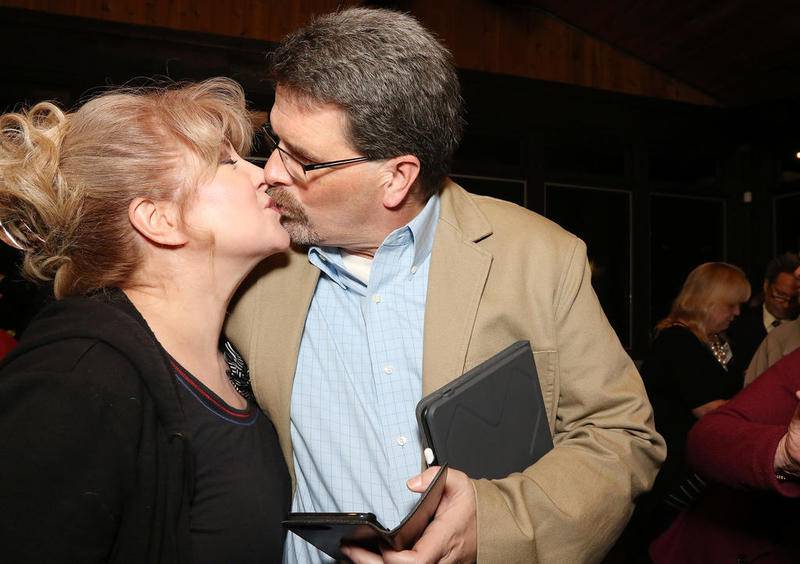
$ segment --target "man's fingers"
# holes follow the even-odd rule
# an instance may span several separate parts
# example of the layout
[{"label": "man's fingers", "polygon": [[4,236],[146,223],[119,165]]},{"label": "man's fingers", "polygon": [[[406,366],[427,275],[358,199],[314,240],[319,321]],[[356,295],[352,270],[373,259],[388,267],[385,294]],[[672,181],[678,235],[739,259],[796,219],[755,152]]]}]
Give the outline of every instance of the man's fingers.
[{"label": "man's fingers", "polygon": [[412,491],[420,493],[420,492],[424,492],[433,480],[437,473],[440,467],[438,466],[434,466],[427,469],[420,474],[411,478],[407,482],[407,487]]},{"label": "man's fingers", "polygon": [[384,552],[383,556],[385,564],[416,564],[428,562],[435,562],[435,560],[425,560],[415,550],[405,550],[400,552],[392,551]]},{"label": "man's fingers", "polygon": [[381,564],[385,561],[381,556],[363,548],[351,545],[346,545],[341,548],[342,553],[356,564]]},{"label": "man's fingers", "polygon": [[[389,564],[440,563],[472,562],[475,558],[474,522],[475,514],[474,492],[469,478],[461,472],[451,469],[448,474],[444,494],[433,521],[428,525],[423,534],[412,549],[398,552],[386,550],[383,554],[384,561]],[[430,484],[439,468],[433,467],[408,481],[408,487],[413,491],[422,491]]]},{"label": "man's fingers", "polygon": [[449,529],[448,525],[442,525],[442,521],[434,520],[427,528],[424,533],[411,550],[407,550],[398,552],[392,551],[388,551],[384,552],[384,561],[388,564],[403,564],[426,563],[440,562],[448,550],[447,544],[450,537]]}]

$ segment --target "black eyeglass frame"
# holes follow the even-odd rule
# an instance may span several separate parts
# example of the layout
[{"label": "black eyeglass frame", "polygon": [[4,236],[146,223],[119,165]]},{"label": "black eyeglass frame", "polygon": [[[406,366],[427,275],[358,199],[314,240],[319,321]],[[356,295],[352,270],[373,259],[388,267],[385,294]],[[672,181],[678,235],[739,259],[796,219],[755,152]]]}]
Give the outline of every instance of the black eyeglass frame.
[{"label": "black eyeglass frame", "polygon": [[261,128],[262,133],[267,137],[268,141],[281,155],[285,155],[299,164],[303,170],[304,174],[310,171],[350,164],[375,160],[365,156],[363,156],[318,163],[311,163],[305,164],[301,159],[279,146],[279,142],[277,138],[271,131],[269,124],[265,124]]}]

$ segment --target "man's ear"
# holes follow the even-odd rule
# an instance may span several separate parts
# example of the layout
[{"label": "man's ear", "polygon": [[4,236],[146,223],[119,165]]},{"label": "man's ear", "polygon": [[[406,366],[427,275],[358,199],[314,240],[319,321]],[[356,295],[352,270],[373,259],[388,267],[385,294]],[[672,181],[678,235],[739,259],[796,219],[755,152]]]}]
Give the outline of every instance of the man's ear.
[{"label": "man's ear", "polygon": [[180,226],[180,216],[177,203],[165,201],[156,201],[141,197],[133,200],[129,206],[128,214],[131,224],[142,236],[154,243],[165,246],[180,246],[188,243],[188,238]]},{"label": "man's ear", "polygon": [[403,155],[387,160],[384,164],[384,168],[382,174],[384,190],[383,197],[383,204],[386,208],[394,209],[400,206],[406,201],[409,194],[415,183],[420,171],[420,163],[418,157],[411,155]]}]

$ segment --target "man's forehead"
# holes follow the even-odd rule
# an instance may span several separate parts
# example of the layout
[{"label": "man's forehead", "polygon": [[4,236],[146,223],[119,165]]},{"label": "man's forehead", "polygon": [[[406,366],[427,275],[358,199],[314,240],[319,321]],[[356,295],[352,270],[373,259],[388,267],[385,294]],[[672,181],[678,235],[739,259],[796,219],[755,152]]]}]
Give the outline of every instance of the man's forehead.
[{"label": "man's forehead", "polygon": [[278,84],[275,93],[275,101],[272,108],[280,107],[284,111],[296,114],[313,114],[325,112],[333,112],[345,114],[339,105],[329,102],[324,101],[314,97],[309,93],[303,91]]},{"label": "man's forehead", "polygon": [[791,273],[780,272],[777,276],[773,285],[777,287],[790,288],[797,286],[798,282],[794,275]]},{"label": "man's forehead", "polygon": [[287,142],[304,144],[304,148],[312,149],[316,146],[321,149],[329,148],[330,143],[337,144],[343,143],[349,147],[348,122],[346,113],[337,105],[312,99],[307,96],[298,96],[292,91],[283,90],[279,87],[276,91],[275,101],[269,113],[269,120],[278,135]]}]

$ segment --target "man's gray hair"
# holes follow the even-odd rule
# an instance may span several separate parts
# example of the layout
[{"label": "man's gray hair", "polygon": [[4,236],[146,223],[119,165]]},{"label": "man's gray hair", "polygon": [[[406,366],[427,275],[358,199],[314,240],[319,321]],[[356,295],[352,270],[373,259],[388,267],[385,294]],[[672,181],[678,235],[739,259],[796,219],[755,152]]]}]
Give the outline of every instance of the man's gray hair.
[{"label": "man's gray hair", "polygon": [[347,134],[354,148],[371,159],[384,159],[406,154],[413,154],[422,162],[419,176],[420,194],[426,199],[439,191],[448,172],[464,128],[463,105],[457,76],[450,52],[411,15],[384,9],[352,8],[317,17],[304,27],[287,36],[277,47],[270,57],[271,77],[275,83],[309,102],[332,103],[342,108],[348,117]]}]

